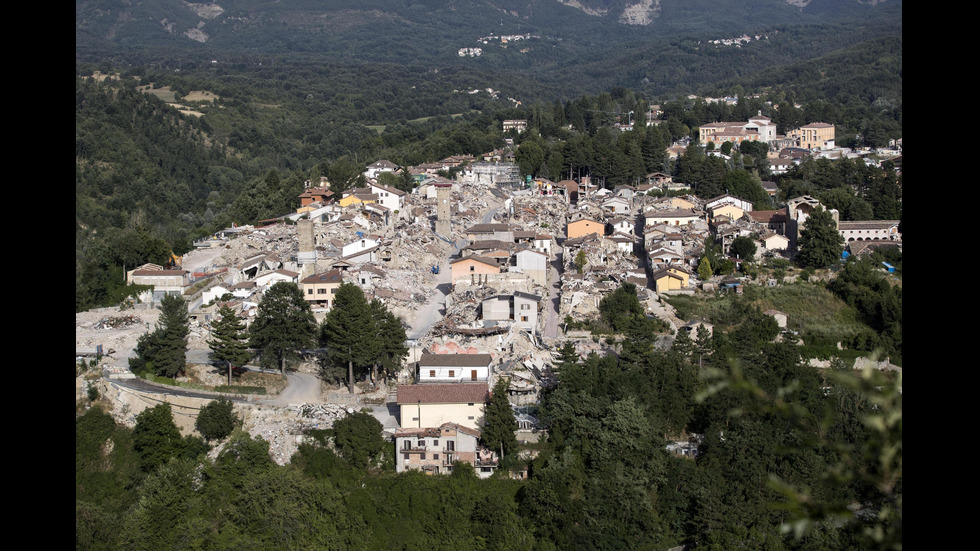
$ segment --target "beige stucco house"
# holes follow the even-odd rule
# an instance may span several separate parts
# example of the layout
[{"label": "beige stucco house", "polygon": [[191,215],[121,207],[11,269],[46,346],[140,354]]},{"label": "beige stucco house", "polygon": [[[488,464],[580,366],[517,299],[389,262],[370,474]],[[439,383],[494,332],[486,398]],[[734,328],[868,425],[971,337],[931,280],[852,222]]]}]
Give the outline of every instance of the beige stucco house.
[{"label": "beige stucco house", "polygon": [[488,384],[484,382],[472,383],[422,384],[402,385],[397,388],[397,402],[400,413],[400,427],[405,428],[414,428],[436,427],[446,423],[454,423],[477,430],[483,421],[484,407],[488,397]]}]

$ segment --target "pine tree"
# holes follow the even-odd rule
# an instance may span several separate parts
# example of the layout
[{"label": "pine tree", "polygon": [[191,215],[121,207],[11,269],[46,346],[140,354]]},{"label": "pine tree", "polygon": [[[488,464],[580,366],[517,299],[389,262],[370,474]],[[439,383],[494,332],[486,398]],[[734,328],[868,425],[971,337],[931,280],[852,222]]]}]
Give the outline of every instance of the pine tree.
[{"label": "pine tree", "polygon": [[348,386],[351,394],[354,394],[355,368],[359,371],[369,367],[377,360],[381,347],[378,340],[374,321],[370,308],[361,289],[352,283],[343,283],[337,290],[334,303],[321,328],[321,344],[327,348],[327,361],[335,367],[346,366],[348,373]]},{"label": "pine tree", "polygon": [[249,350],[244,325],[231,308],[226,305],[221,307],[218,313],[221,318],[212,324],[213,339],[208,341],[215,360],[227,363],[228,373],[228,384],[231,385],[231,373],[232,367],[241,367],[253,357]]},{"label": "pine tree", "polygon": [[133,433],[133,447],[139,457],[140,466],[143,471],[150,472],[166,462],[172,457],[180,456],[185,450],[186,444],[174,422],[170,404],[162,403],[154,407],[146,409],[136,417],[136,423]]},{"label": "pine tree", "polygon": [[385,305],[375,298],[370,304],[370,308],[379,345],[379,351],[372,367],[372,382],[376,380],[379,369],[386,377],[395,374],[400,369],[402,361],[409,354],[405,344],[407,336],[401,320],[387,309]]},{"label": "pine tree", "polygon": [[161,314],[155,331],[139,337],[136,349],[136,356],[129,361],[131,370],[135,373],[150,371],[161,376],[174,377],[184,372],[186,365],[187,336],[189,332],[187,304],[179,295],[165,295],[160,304]]},{"label": "pine tree", "polygon": [[230,400],[222,398],[211,402],[201,409],[195,422],[195,427],[207,441],[220,439],[230,435],[235,428],[241,424],[240,418],[234,413],[233,404]]},{"label": "pine tree", "polygon": [[297,350],[315,345],[317,325],[313,314],[299,287],[295,283],[279,282],[272,286],[265,294],[259,306],[256,318],[249,328],[250,343],[252,347],[262,349],[261,360],[264,365],[278,364],[284,377],[287,361],[297,358]]},{"label": "pine tree", "polygon": [[830,212],[819,206],[806,220],[804,228],[801,232],[799,242],[799,253],[796,260],[801,266],[819,268],[828,267],[840,259],[844,245],[844,241],[838,230],[837,225]]},{"label": "pine tree", "polygon": [[485,408],[484,418],[485,422],[481,437],[486,447],[497,452],[503,450],[504,456],[508,456],[516,450],[517,442],[514,432],[517,428],[517,423],[507,397],[508,380],[498,379],[494,387],[489,401]]},{"label": "pine tree", "polygon": [[158,374],[170,377],[183,373],[186,367],[186,357],[187,337],[189,333],[189,321],[187,304],[182,297],[175,295],[167,295],[161,300],[160,335],[160,349],[155,360],[155,364]]}]

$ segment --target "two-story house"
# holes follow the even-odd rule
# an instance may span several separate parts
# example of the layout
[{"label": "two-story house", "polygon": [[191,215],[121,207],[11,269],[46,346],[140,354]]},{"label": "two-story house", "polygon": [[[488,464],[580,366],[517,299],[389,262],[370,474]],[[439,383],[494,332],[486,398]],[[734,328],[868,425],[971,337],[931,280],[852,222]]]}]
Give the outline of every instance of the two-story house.
[{"label": "two-story house", "polygon": [[440,426],[444,423],[455,423],[477,430],[483,421],[484,408],[488,398],[488,384],[484,382],[469,383],[441,383],[402,385],[397,388],[396,402],[399,407],[400,417],[400,424],[402,428],[414,427],[419,428]]},{"label": "two-story house", "polygon": [[471,464],[480,478],[489,478],[500,463],[495,454],[479,445],[481,434],[479,430],[453,423],[445,423],[437,427],[397,429],[394,435],[395,446],[398,456],[396,462],[396,472],[400,473],[410,470],[419,470],[432,474],[451,473],[456,462],[466,462]]},{"label": "two-story house", "polygon": [[302,280],[300,284],[304,298],[314,307],[331,308],[336,293],[343,281],[340,270],[334,269],[329,271],[313,275]]}]

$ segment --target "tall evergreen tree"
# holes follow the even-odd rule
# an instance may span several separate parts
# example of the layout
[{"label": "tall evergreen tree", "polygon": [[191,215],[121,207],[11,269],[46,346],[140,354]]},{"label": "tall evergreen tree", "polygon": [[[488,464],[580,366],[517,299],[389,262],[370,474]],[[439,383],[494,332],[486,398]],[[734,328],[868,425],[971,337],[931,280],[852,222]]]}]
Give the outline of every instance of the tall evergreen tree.
[{"label": "tall evergreen tree", "polygon": [[169,403],[161,403],[154,407],[146,409],[136,416],[136,423],[133,433],[133,447],[139,457],[140,468],[144,471],[149,472],[164,464],[172,457],[179,457],[185,450],[186,445],[173,419],[172,411]]},{"label": "tall evergreen tree", "polygon": [[374,319],[369,306],[361,289],[352,283],[343,283],[337,290],[334,303],[321,328],[321,344],[327,348],[327,361],[334,366],[346,366],[348,371],[348,386],[351,394],[354,393],[355,368],[360,371],[372,365],[379,355],[380,345],[378,341]]},{"label": "tall evergreen tree", "polygon": [[507,397],[508,380],[500,378],[495,385],[484,413],[485,423],[482,433],[482,439],[487,448],[497,452],[503,451],[505,458],[516,450],[517,442],[514,432],[517,428],[516,420]]},{"label": "tall evergreen tree", "polygon": [[227,363],[228,375],[228,383],[231,384],[231,367],[240,367],[253,357],[248,348],[247,338],[244,325],[232,309],[226,305],[219,309],[220,319],[214,322],[212,326],[213,339],[208,341],[215,360]]},{"label": "tall evergreen tree", "polygon": [[840,258],[844,245],[844,241],[830,212],[819,206],[807,219],[799,239],[799,253],[796,260],[801,266],[819,268],[830,266]]},{"label": "tall evergreen tree", "polygon": [[136,373],[152,371],[159,376],[174,377],[184,372],[186,365],[187,336],[189,332],[187,304],[182,297],[175,295],[165,295],[160,303],[161,314],[155,331],[139,337],[136,349],[136,357],[130,359],[130,367]]},{"label": "tall evergreen tree", "polygon": [[167,295],[161,301],[161,311],[160,326],[162,331],[161,340],[161,347],[156,359],[157,372],[162,375],[172,377],[184,372],[186,365],[186,359],[187,337],[189,333],[189,328],[187,303],[182,297],[175,295]]},{"label": "tall evergreen tree", "polygon": [[261,348],[261,358],[263,365],[278,365],[284,377],[287,362],[296,358],[298,349],[314,346],[316,339],[316,322],[308,303],[304,298],[299,287],[295,283],[279,282],[272,286],[265,294],[259,306],[256,318],[249,328],[250,345],[255,348]]},{"label": "tall evergreen tree", "polygon": [[396,373],[400,368],[402,362],[409,352],[405,344],[407,337],[401,319],[388,310],[386,306],[375,298],[369,305],[375,328],[377,341],[379,346],[378,355],[373,363],[371,377],[375,382],[379,370],[387,377]]}]

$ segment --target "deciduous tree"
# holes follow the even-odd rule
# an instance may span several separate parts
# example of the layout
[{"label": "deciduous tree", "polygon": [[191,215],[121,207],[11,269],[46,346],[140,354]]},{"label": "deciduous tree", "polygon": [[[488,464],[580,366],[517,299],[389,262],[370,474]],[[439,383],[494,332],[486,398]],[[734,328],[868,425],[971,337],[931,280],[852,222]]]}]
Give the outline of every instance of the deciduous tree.
[{"label": "deciduous tree", "polygon": [[757,248],[756,244],[751,238],[744,236],[739,236],[734,239],[731,246],[731,252],[736,255],[741,259],[750,261],[754,259]]}]

